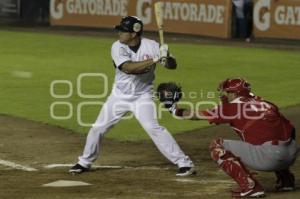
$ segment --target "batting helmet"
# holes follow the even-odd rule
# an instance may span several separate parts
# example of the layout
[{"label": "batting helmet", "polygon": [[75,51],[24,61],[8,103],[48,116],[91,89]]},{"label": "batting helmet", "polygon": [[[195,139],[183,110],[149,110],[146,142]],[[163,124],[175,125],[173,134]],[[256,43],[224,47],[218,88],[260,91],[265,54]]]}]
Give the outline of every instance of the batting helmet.
[{"label": "batting helmet", "polygon": [[120,23],[120,24],[115,26],[115,29],[119,31],[124,32],[138,33],[138,35],[142,35],[141,34],[143,30],[143,23],[138,17],[132,16],[125,16],[127,17],[123,17]]},{"label": "batting helmet", "polygon": [[251,89],[250,84],[244,79],[239,77],[237,78],[229,78],[219,84],[218,91],[223,92],[234,93],[238,95],[239,96],[248,96],[250,93]]}]

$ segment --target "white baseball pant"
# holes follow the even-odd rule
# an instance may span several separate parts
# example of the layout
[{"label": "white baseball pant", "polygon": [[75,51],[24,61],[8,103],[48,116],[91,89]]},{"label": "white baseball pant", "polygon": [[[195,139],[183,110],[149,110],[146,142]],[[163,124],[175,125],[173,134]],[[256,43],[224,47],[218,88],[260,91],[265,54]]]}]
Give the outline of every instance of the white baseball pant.
[{"label": "white baseball pant", "polygon": [[83,155],[79,157],[79,164],[85,167],[90,167],[93,162],[98,158],[100,151],[102,136],[115,124],[128,112],[132,112],[138,121],[148,134],[161,153],[170,161],[180,167],[193,167],[193,163],[188,156],[185,155],[167,129],[166,129],[158,124],[157,117],[156,106],[152,99],[152,95],[148,93],[138,96],[125,96],[119,95],[115,88],[103,106],[98,117],[89,132],[87,138],[84,150]]}]

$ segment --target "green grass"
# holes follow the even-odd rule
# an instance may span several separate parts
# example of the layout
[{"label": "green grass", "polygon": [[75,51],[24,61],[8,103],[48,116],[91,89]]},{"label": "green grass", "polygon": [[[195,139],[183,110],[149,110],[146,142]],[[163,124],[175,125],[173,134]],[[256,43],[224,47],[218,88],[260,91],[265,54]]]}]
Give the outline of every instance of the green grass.
[{"label": "green grass", "polygon": [[[109,38],[103,38],[79,37],[4,31],[0,31],[0,112],[2,113],[56,125],[71,129],[77,132],[86,133],[89,128],[78,125],[77,120],[76,107],[80,102],[89,101],[105,101],[105,99],[83,99],[77,95],[76,79],[80,73],[102,73],[107,75],[109,79],[109,91],[111,88],[114,76],[114,70],[110,55],[110,49],[113,39]],[[196,98],[187,100],[194,103],[207,99],[207,92],[215,92],[217,84],[226,77],[237,76],[243,76],[252,83],[253,90],[257,95],[261,95],[282,107],[298,104],[300,100],[300,94],[298,90],[300,83],[299,77],[300,71],[300,60],[299,51],[289,51],[221,46],[171,43],[169,48],[177,58],[180,67],[175,71],[169,71],[159,66],[156,72],[156,84],[167,81],[175,81],[181,84],[185,92],[197,92]],[[113,138],[134,140],[147,138],[146,134],[135,119],[120,122],[107,136]],[[160,123],[168,128],[173,134],[201,127],[208,125],[205,121],[181,121],[175,120],[165,111]],[[74,107],[73,117],[67,120],[55,120],[50,118],[50,104],[56,101],[70,102]],[[50,85],[53,80],[67,80],[73,83],[73,95],[66,99],[56,99],[50,96]],[[98,78],[83,79],[82,89],[85,94],[100,93],[103,89],[103,84]],[[96,118],[100,109],[99,105],[85,107],[82,116],[83,122],[92,123]],[[32,72],[32,78],[22,78],[14,76],[12,71],[21,71]],[[66,94],[68,89],[65,85],[58,85],[55,91],[59,94]],[[67,114],[66,107],[57,107],[54,114],[61,115]]]}]

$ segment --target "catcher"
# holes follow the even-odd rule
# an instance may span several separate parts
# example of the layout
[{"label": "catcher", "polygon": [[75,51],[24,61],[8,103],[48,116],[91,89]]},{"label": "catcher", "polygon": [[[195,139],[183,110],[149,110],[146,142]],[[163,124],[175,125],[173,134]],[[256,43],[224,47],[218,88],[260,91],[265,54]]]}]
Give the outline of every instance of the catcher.
[{"label": "catcher", "polygon": [[221,100],[220,104],[214,108],[209,110],[189,110],[177,107],[176,103],[180,98],[181,89],[173,83],[164,84],[159,86],[157,91],[160,99],[172,114],[186,119],[197,120],[207,120],[211,123],[217,124],[229,124],[242,140],[224,140],[221,138],[217,138],[210,143],[209,150],[212,158],[218,165],[221,169],[237,182],[238,187],[233,189],[232,193],[234,197],[261,197],[265,196],[265,192],[263,188],[246,167],[261,171],[271,171],[275,172],[277,179],[275,188],[279,191],[293,191],[295,188],[295,179],[289,168],[295,161],[297,154],[297,146],[295,140],[295,128],[279,111],[276,105],[250,93],[250,84],[242,78],[230,78],[222,82],[218,88]]}]

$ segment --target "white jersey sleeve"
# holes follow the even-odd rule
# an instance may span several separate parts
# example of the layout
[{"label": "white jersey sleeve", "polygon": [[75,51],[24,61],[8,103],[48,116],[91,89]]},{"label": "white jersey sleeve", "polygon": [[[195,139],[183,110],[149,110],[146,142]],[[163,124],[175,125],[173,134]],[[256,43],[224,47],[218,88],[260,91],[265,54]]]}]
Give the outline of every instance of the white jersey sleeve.
[{"label": "white jersey sleeve", "polygon": [[118,41],[117,41],[112,45],[111,52],[111,56],[115,65],[117,68],[122,64],[127,61],[131,61],[131,55],[128,51],[125,45],[122,44]]}]

